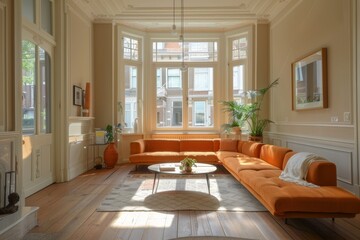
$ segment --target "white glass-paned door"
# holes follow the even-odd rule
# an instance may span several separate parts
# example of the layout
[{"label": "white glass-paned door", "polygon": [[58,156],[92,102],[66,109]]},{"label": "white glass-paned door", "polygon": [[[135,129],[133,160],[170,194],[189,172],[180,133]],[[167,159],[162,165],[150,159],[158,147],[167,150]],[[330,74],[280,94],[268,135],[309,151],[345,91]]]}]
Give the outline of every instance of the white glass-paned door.
[{"label": "white glass-paned door", "polygon": [[44,49],[40,48],[39,49],[39,53],[40,85],[41,86],[40,93],[40,132],[43,133],[50,133],[51,131],[51,75],[51,61],[50,56]]},{"label": "white glass-paned door", "polygon": [[23,134],[28,135],[35,134],[36,118],[35,119],[36,113],[36,92],[37,60],[36,62],[37,49],[36,45],[30,41],[24,40],[22,43],[22,130]]}]

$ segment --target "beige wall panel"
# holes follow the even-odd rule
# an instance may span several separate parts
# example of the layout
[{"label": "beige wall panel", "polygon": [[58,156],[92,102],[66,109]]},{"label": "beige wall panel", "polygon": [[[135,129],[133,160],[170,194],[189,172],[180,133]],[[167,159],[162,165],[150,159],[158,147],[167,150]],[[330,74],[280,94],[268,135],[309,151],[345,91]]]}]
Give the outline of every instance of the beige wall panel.
[{"label": "beige wall panel", "polygon": [[81,116],[80,107],[73,105],[72,92],[73,91],[72,86],[76,85],[80,87],[85,91],[86,82],[91,82],[92,78],[92,60],[91,56],[92,50],[92,37],[91,22],[83,18],[72,10],[73,11],[69,11],[69,18],[68,16],[69,24],[69,60],[68,67],[69,69],[70,83],[69,87],[71,92],[70,105],[70,116]]},{"label": "beige wall panel", "polygon": [[[256,77],[255,75],[256,83],[256,89],[264,88],[270,84],[274,79],[269,79],[269,24],[258,24],[256,27],[256,65],[255,63],[256,69]],[[269,93],[264,97],[264,101],[262,107],[262,111],[263,116],[269,116]]]},{"label": "beige wall panel", "polygon": [[114,62],[114,48],[113,44],[114,32],[112,24],[94,24],[94,101],[95,127],[100,128],[105,128],[107,124],[112,124],[114,113],[114,72],[113,68]]},{"label": "beige wall panel", "polygon": [[[277,127],[273,126],[272,131],[283,131],[294,134],[302,134],[323,137],[341,138],[351,140],[353,140],[353,129],[341,129],[329,126],[320,128],[315,124],[330,125],[352,124],[344,121],[343,116],[344,112],[352,112],[353,98],[352,94],[351,61],[351,12],[349,0],[304,0],[293,12],[277,23],[272,25],[270,29],[271,69],[270,79],[280,78],[280,85],[274,89],[274,93],[271,98],[271,118],[281,125],[283,122],[285,126]],[[292,111],[291,78],[291,63],[297,59],[309,53],[325,46],[328,50],[328,85],[329,105],[328,109],[298,111]],[[288,123],[306,124],[306,127],[301,127],[287,126]],[[338,122],[331,123],[331,116],[338,116]]]},{"label": "beige wall panel", "polygon": [[0,6],[0,131],[4,131],[5,129],[5,115],[6,103],[5,98],[6,100],[5,77],[5,38],[6,34],[5,29],[5,22],[6,24],[5,17],[5,9]]}]

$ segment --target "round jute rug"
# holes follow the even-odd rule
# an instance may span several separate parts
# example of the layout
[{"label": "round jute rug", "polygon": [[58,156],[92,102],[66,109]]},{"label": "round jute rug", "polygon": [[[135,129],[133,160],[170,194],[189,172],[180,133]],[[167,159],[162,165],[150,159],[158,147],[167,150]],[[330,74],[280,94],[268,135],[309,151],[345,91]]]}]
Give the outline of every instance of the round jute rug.
[{"label": "round jute rug", "polygon": [[233,237],[219,236],[191,236],[187,237],[183,237],[171,239],[169,240],[206,240],[204,239],[209,240],[254,240],[256,239],[242,238]]}]

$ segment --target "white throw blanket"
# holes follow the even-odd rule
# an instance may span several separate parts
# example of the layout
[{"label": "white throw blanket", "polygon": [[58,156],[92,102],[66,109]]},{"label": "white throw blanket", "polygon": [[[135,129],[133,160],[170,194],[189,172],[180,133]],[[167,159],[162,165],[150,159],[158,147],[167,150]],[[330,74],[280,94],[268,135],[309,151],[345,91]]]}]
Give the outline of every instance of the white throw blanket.
[{"label": "white throw blanket", "polygon": [[320,157],[315,154],[306,152],[299,152],[294,155],[288,160],[287,164],[279,177],[281,179],[285,181],[292,182],[296,183],[303,186],[314,187],[318,187],[317,185],[310,183],[305,180],[307,175],[308,169],[311,163],[315,161],[324,161],[326,160]]}]

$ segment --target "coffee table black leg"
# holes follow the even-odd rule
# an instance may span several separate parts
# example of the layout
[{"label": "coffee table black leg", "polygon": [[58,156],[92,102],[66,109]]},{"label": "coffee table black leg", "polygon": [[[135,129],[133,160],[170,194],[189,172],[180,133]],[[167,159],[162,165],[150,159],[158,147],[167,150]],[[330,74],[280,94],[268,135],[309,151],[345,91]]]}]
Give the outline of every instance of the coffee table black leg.
[{"label": "coffee table black leg", "polygon": [[[152,194],[154,194],[155,184],[156,184],[157,176],[159,174],[155,173],[154,176],[154,178],[152,190]],[[157,182],[156,189],[157,190],[158,183]]]},{"label": "coffee table black leg", "polygon": [[207,184],[208,190],[209,195],[210,193],[210,185],[209,178],[208,174],[204,174],[206,175]]},{"label": "coffee table black leg", "polygon": [[157,176],[157,181],[155,189],[155,194],[157,192],[159,184],[160,178],[160,174],[156,174]]}]

